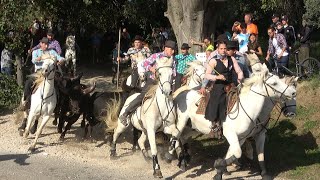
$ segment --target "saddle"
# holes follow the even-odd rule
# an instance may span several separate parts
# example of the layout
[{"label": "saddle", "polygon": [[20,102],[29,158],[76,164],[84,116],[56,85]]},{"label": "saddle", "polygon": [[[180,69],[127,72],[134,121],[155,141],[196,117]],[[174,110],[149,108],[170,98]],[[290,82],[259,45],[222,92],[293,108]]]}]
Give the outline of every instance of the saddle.
[{"label": "saddle", "polygon": [[202,98],[201,96],[201,99],[199,101],[198,108],[196,112],[196,114],[199,114],[204,115],[205,113],[206,108],[210,98],[210,92],[206,92]]}]

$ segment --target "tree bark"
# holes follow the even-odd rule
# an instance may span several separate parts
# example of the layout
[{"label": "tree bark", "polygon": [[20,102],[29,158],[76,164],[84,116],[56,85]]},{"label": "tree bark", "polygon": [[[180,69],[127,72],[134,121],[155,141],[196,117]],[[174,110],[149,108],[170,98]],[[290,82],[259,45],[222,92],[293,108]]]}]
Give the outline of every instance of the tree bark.
[{"label": "tree bark", "polygon": [[[188,43],[191,47],[190,40],[191,38],[198,42],[202,42],[203,38],[207,36],[211,36],[212,33],[214,33],[217,13],[214,13],[215,2],[208,0],[167,0],[167,10],[164,15],[168,18],[175,34],[178,45],[179,51],[182,43]],[[200,46],[194,45],[189,52],[193,53],[196,52],[205,51]]]},{"label": "tree bark", "polygon": [[16,56],[16,61],[17,69],[16,73],[17,77],[17,83],[19,86],[23,86],[24,83],[23,78],[23,73],[22,64],[22,60],[20,56],[16,55],[15,58]]}]

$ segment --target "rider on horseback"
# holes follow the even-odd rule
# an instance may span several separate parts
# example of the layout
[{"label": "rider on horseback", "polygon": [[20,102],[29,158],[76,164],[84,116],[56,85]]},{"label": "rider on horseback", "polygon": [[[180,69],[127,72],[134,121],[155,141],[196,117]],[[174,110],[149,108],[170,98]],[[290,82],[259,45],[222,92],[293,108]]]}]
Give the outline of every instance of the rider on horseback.
[{"label": "rider on horseback", "polygon": [[[51,49],[49,51],[48,46],[48,42],[49,42],[47,37],[43,37],[40,41],[40,49],[38,49],[32,52],[32,62],[35,66],[35,72],[36,72],[42,69],[43,62],[44,56],[42,55],[49,55],[54,58],[56,58],[58,62],[57,63],[59,66],[64,60],[64,58],[57,54],[57,52]],[[27,80],[26,80],[24,88],[24,94],[23,101],[21,109],[25,111],[26,110],[27,110],[31,102],[32,88],[35,79],[31,77]],[[22,128],[21,126],[19,129]],[[26,121],[26,119],[23,120]]]},{"label": "rider on horseback", "polygon": [[[243,73],[240,68],[235,58],[226,55],[226,42],[220,41],[218,44],[218,55],[209,61],[207,68],[205,77],[209,80],[214,82],[213,88],[210,93],[210,97],[205,113],[205,118],[213,122],[212,128],[213,132],[219,137],[222,133],[221,132],[221,121],[225,121],[227,112],[226,113],[227,107],[226,96],[228,87],[233,83],[232,75],[234,70],[237,74],[238,80],[239,83],[243,78]],[[212,72],[216,72],[214,76]]]},{"label": "rider on horseback", "polygon": [[[148,75],[147,78],[146,84],[143,88],[141,92],[128,106],[125,111],[119,118],[121,122],[122,123],[126,126],[127,125],[127,121],[126,120],[129,115],[134,112],[136,108],[140,106],[146,93],[147,93],[150,87],[155,84],[155,80],[156,66],[156,61],[161,58],[164,57],[170,57],[174,55],[174,50],[176,45],[174,41],[168,40],[165,44],[165,48],[163,52],[153,54],[148,58],[143,61],[143,66],[145,70],[151,73],[149,77]],[[176,69],[176,65],[174,62],[173,67],[173,76],[175,76]]]},{"label": "rider on horseback", "polygon": [[138,73],[138,69],[139,63],[140,63],[151,55],[151,52],[149,48],[145,47],[143,47],[142,40],[143,42],[143,38],[141,36],[137,35],[134,39],[134,47],[129,48],[127,52],[127,54],[125,58],[127,61],[129,58],[131,59],[132,75],[131,87],[136,87],[139,77]]}]

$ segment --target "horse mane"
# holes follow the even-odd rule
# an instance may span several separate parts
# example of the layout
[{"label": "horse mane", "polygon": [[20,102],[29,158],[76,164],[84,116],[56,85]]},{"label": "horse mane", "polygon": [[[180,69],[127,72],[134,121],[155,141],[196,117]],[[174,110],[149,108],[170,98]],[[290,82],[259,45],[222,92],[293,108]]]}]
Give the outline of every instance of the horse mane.
[{"label": "horse mane", "polygon": [[249,78],[245,79],[245,80],[241,89],[240,95],[241,94],[245,94],[249,92],[251,87],[255,84],[259,84],[262,83],[265,77],[265,73],[256,73],[258,74],[254,74]]},{"label": "horse mane", "polygon": [[33,85],[35,88],[35,89],[39,87],[42,82],[43,82],[45,78],[41,72],[38,72],[33,75],[31,76],[35,77],[35,81],[34,81]]},{"label": "horse mane", "polygon": [[260,63],[259,57],[254,53],[247,53],[249,54],[245,53],[244,56],[246,60],[247,64],[249,64],[251,66],[255,65],[256,63]]},{"label": "horse mane", "polygon": [[152,85],[145,95],[146,96],[143,98],[148,98],[146,99],[153,97],[154,96],[159,85],[157,84],[153,85]]},{"label": "horse mane", "polygon": [[163,57],[158,60],[157,61],[158,67],[167,66],[172,66],[173,62],[173,58],[171,57],[172,58],[165,57]]},{"label": "horse mane", "polygon": [[173,98],[174,99],[181,93],[185,91],[190,90],[190,87],[186,85],[183,86],[174,91],[173,96],[172,94]]}]

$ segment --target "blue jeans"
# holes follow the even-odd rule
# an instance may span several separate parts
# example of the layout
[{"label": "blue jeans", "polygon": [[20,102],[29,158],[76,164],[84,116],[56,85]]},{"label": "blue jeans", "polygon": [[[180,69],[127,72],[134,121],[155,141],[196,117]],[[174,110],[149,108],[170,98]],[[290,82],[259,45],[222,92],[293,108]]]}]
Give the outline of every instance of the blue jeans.
[{"label": "blue jeans", "polygon": [[287,68],[288,68],[289,59],[289,55],[286,56],[282,56],[280,60],[279,61],[276,57],[275,61],[277,64],[279,69],[279,73],[284,74],[286,74],[286,70],[281,67],[283,66]]},{"label": "blue jeans", "polygon": [[12,71],[10,67],[1,67],[1,73],[8,75],[12,75],[11,74]]}]

